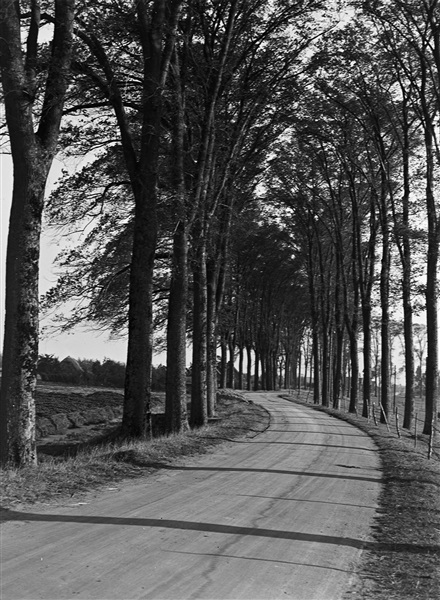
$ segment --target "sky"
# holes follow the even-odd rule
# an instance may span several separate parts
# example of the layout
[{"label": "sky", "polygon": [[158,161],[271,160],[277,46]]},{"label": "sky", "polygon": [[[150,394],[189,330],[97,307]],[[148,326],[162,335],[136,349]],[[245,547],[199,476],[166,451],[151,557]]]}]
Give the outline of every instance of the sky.
[{"label": "sky", "polygon": [[[120,362],[126,362],[126,339],[110,340],[107,334],[78,328],[69,333],[65,333],[58,335],[43,336],[40,340],[40,354],[51,354],[61,359],[70,356],[77,358],[97,359],[102,361],[105,357]],[[0,154],[0,198],[1,202],[0,231],[0,268],[1,272],[0,291],[0,307],[1,311],[0,330],[0,344],[3,349],[5,290],[5,268],[9,215],[12,196],[12,160],[8,154]],[[44,293],[54,284],[56,280],[53,270],[53,261],[61,247],[58,241],[43,231],[41,242],[40,271],[40,294]],[[55,161],[49,177],[47,192],[52,187],[60,173],[62,164]],[[164,363],[164,355],[155,357],[155,364]],[[48,325],[47,319],[42,318],[42,326]]]}]

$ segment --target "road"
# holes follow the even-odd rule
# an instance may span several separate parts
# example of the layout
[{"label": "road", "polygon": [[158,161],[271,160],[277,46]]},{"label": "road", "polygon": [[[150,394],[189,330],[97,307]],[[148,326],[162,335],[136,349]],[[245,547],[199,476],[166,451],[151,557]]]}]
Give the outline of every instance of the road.
[{"label": "road", "polygon": [[247,396],[265,406],[272,416],[268,430],[251,439],[239,440],[217,448],[213,453],[185,460],[182,466],[160,469],[155,475],[121,484],[87,496],[82,504],[74,502],[10,513],[2,534],[2,600],[46,599],[153,600],[264,599],[329,600],[342,598],[353,582],[364,544],[370,539],[381,483],[378,451],[371,439],[355,427],[307,407],[279,398],[273,393],[256,393]]}]

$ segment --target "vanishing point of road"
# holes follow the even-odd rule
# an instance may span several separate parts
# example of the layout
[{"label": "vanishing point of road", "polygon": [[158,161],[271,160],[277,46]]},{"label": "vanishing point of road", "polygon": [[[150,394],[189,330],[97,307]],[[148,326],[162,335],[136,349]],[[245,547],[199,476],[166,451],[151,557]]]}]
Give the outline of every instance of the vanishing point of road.
[{"label": "vanishing point of road", "polygon": [[160,469],[154,475],[89,494],[82,504],[74,501],[20,511],[7,511],[2,536],[1,600],[73,599],[126,600],[143,599],[154,600],[263,599],[330,600],[343,598],[355,581],[363,548],[369,543],[381,484],[378,451],[371,439],[352,425],[279,397],[274,393],[249,393],[246,397],[263,405],[271,414],[270,425],[265,432],[218,447],[212,453],[184,460],[182,465]]}]

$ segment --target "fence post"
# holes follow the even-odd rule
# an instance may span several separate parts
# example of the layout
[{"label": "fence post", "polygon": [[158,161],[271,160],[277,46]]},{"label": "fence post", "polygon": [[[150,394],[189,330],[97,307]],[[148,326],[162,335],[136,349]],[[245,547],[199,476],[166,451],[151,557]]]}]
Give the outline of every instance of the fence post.
[{"label": "fence post", "polygon": [[372,406],[372,412],[374,423],[377,427],[377,420],[375,412],[375,404],[373,401]]},{"label": "fence post", "polygon": [[434,433],[434,416],[432,419],[430,437],[429,435],[428,454],[428,459],[431,459],[433,447]]},{"label": "fence post", "polygon": [[382,402],[379,402],[381,411],[384,417],[385,422],[387,427],[388,432],[390,432],[390,430],[388,420],[385,412],[381,403]]},{"label": "fence post", "polygon": [[415,439],[414,446],[416,449],[417,445],[417,421],[418,413],[416,410],[415,417],[415,426],[414,433]]}]

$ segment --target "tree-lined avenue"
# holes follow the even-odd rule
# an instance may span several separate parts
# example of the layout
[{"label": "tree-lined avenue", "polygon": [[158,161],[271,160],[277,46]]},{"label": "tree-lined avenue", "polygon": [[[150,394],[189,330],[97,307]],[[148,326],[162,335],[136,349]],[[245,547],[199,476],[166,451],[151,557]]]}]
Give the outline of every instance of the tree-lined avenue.
[{"label": "tree-lined avenue", "polygon": [[263,433],[230,443],[205,456],[189,459],[178,466],[162,465],[155,475],[89,495],[84,500],[5,512],[2,540],[2,596],[4,600],[85,598],[90,599],[253,598],[337,599],[350,588],[362,550],[369,541],[381,483],[378,451],[369,436],[349,424],[278,397],[275,393],[257,393],[246,397],[264,405],[271,414],[270,427]]}]

